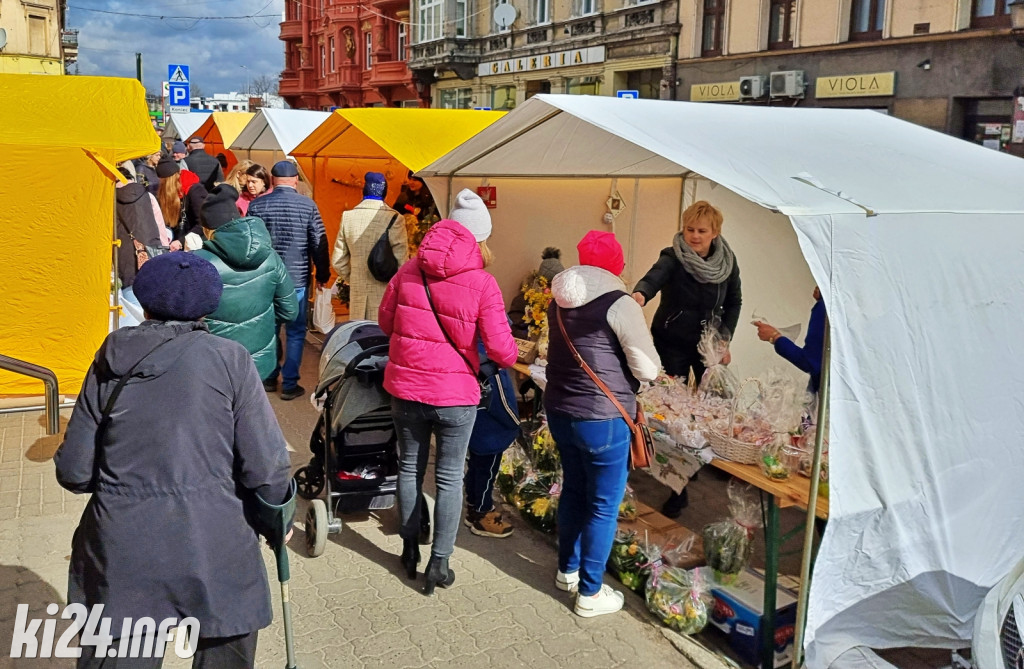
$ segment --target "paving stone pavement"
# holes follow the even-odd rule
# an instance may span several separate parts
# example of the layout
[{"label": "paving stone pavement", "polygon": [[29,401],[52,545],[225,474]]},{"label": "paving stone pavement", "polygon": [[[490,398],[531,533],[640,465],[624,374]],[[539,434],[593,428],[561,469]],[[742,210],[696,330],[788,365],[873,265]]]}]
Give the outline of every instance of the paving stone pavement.
[{"label": "paving stone pavement", "polygon": [[[595,668],[629,666],[687,668],[696,666],[674,646],[644,609],[641,598],[627,594],[627,610],[615,615],[583,620],[571,612],[571,599],[552,585],[557,562],[551,542],[517,521],[515,536],[501,540],[476,537],[462,527],[451,564],[457,575],[455,585],[428,598],[421,593],[402,574],[397,559],[401,546],[394,509],[346,517],[343,532],[331,536],[325,553],[315,560],[306,556],[300,523],[290,544],[292,609],[299,667],[391,667],[499,668],[510,667],[578,667]],[[62,436],[46,437],[41,412],[0,415],[0,667],[73,667],[72,659],[9,659],[17,603],[29,603],[30,617],[44,617],[47,603],[64,604],[72,534],[87,499],[62,490],[55,481],[51,459]],[[269,397],[292,451],[293,468],[307,463],[307,443],[317,415],[307,398],[284,402],[273,394]],[[277,667],[285,664],[284,639],[273,555],[263,548],[277,618],[260,636],[257,661],[259,667]],[[319,348],[309,345],[304,358],[302,382],[309,391],[315,384]],[[163,666],[174,669],[191,664],[171,655]],[[68,623],[59,620],[57,638]],[[62,411],[62,428],[71,413]]]}]

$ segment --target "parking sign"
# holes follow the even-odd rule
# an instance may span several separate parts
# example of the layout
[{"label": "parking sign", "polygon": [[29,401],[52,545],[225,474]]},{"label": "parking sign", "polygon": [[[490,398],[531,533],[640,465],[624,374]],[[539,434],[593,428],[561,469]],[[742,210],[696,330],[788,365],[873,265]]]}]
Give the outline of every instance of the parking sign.
[{"label": "parking sign", "polygon": [[170,112],[175,113],[190,112],[190,90],[189,65],[173,64],[168,65],[168,107]]}]

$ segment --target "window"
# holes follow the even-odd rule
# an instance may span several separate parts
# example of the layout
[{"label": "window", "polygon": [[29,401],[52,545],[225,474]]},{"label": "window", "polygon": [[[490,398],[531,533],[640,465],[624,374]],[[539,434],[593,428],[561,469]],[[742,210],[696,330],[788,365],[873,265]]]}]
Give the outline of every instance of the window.
[{"label": "window", "polygon": [[455,25],[455,33],[456,37],[467,37],[467,0],[455,0],[455,8],[456,12]]},{"label": "window", "polygon": [[662,71],[659,67],[650,69],[631,71],[626,73],[626,89],[638,91],[640,99],[660,99],[660,88],[662,77]]},{"label": "window", "polygon": [[447,109],[466,109],[470,108],[472,100],[472,88],[460,88],[458,89],[442,89],[440,92],[440,108]]},{"label": "window", "polygon": [[533,9],[532,16],[534,24],[546,24],[550,22],[550,0],[533,0]]},{"label": "window", "polygon": [[403,23],[399,23],[397,31],[397,50],[396,59],[403,61],[407,59],[407,24]]},{"label": "window", "polygon": [[566,79],[566,93],[576,95],[600,95],[600,83],[598,77],[590,77],[574,77]]},{"label": "window", "polygon": [[850,33],[850,40],[874,40],[881,39],[884,19],[884,0],[852,0],[852,9]]},{"label": "window", "polygon": [[417,43],[422,43],[442,38],[442,31],[443,9],[444,0],[418,0],[419,9],[418,14],[417,35],[416,39]]},{"label": "window", "polygon": [[498,111],[510,110],[514,108],[516,103],[516,88],[513,84],[508,86],[502,86],[492,87],[491,106],[493,110]]},{"label": "window", "polygon": [[335,37],[332,36],[329,41],[330,65],[330,71],[335,73],[336,69],[336,54]]},{"label": "window", "polygon": [[972,5],[971,28],[1011,27],[1010,11],[1007,0],[974,0]]},{"label": "window", "polygon": [[724,20],[725,0],[703,0],[704,11],[703,20],[702,47],[702,56],[722,56],[722,24]]},{"label": "window", "polygon": [[46,29],[46,18],[41,16],[37,16],[29,15],[29,53],[39,55],[45,55],[47,50]]},{"label": "window", "polygon": [[597,0],[574,0],[574,16],[586,16],[598,13]]},{"label": "window", "polygon": [[526,82],[526,100],[537,94],[546,94],[551,92],[551,84],[550,80],[532,80]]},{"label": "window", "polygon": [[770,7],[768,49],[787,49],[793,47],[792,34],[793,26],[795,22],[796,0],[771,0]]},{"label": "window", "polygon": [[372,32],[368,31],[364,33],[365,45],[365,69],[370,70],[372,67],[372,50],[373,46],[372,39]]},{"label": "window", "polygon": [[324,45],[321,44],[320,49],[320,76],[323,77],[326,73],[326,51]]}]

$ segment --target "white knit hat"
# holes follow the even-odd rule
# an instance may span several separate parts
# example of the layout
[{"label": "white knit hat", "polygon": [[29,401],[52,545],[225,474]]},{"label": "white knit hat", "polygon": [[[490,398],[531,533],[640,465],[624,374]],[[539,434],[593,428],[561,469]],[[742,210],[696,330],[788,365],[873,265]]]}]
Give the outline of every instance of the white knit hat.
[{"label": "white knit hat", "polygon": [[477,194],[468,189],[464,189],[457,194],[455,205],[449,214],[448,218],[462,224],[474,237],[477,242],[485,241],[491,235],[492,227],[491,218],[484,202]]}]

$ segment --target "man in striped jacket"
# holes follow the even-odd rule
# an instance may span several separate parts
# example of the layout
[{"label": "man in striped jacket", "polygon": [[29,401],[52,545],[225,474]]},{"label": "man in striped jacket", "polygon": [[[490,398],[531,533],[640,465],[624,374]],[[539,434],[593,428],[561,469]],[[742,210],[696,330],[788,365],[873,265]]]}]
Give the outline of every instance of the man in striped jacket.
[{"label": "man in striped jacket", "polygon": [[272,167],[273,191],[253,200],[247,215],[262,219],[270,233],[274,250],[280,255],[296,288],[296,297],[300,306],[299,314],[295,320],[285,324],[286,339],[284,365],[276,367],[263,384],[268,393],[276,390],[278,373],[282,376],[281,400],[290,400],[305,394],[305,390],[298,384],[300,366],[305,338],[308,306],[307,295],[310,273],[310,260],[315,266],[317,287],[322,288],[328,282],[330,271],[328,245],[321,216],[314,201],[296,192],[299,172],[292,161],[282,160]]}]

